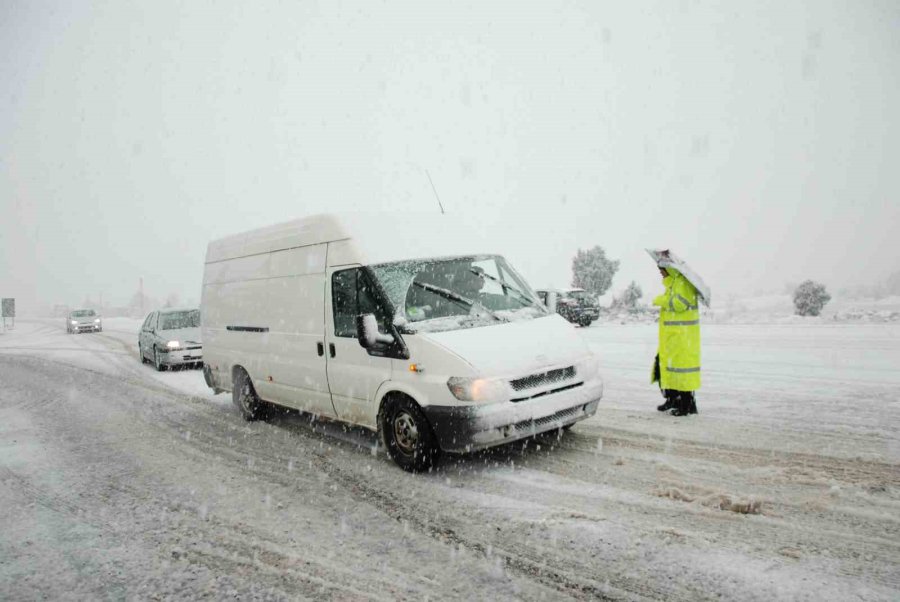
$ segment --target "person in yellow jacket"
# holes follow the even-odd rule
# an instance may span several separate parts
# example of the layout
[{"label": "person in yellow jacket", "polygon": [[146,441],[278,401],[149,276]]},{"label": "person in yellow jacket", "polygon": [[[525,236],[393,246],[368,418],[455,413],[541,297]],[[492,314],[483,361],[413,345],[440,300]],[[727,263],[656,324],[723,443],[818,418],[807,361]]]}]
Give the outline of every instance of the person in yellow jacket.
[{"label": "person in yellow jacket", "polygon": [[666,292],[653,299],[653,305],[660,307],[658,352],[654,363],[651,383],[658,382],[666,402],[656,408],[661,411],[671,410],[672,415],[681,416],[697,413],[695,393],[701,386],[700,335],[698,297],[697,290],[677,269],[660,267]]}]

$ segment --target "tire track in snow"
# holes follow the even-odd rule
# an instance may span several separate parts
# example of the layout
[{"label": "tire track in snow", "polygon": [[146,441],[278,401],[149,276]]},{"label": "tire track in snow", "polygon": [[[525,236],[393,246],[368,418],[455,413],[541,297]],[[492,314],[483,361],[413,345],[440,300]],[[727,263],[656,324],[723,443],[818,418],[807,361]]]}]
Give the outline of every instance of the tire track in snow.
[{"label": "tire track in snow", "polygon": [[[379,598],[378,592],[390,592],[389,599],[409,595],[396,585],[410,579],[394,571],[376,579],[370,575],[365,578],[346,569],[337,569],[326,562],[320,569],[310,571],[303,568],[323,562],[320,556],[284,552],[284,544],[267,538],[261,531],[240,529],[232,525],[218,528],[215,518],[196,524],[181,517],[197,515],[196,509],[167,497],[163,490],[146,489],[136,486],[133,471],[104,465],[102,470],[91,476],[97,483],[82,510],[70,508],[83,521],[93,523],[106,518],[104,513],[91,512],[91,508],[118,508],[126,511],[160,505],[171,516],[166,525],[150,533],[149,537],[165,548],[172,545],[172,537],[184,531],[184,523],[194,530],[201,526],[199,539],[211,545],[189,546],[188,561],[201,563],[215,571],[242,571],[257,569],[271,580],[271,586],[291,595],[332,596],[344,599]],[[198,450],[200,456],[190,464],[202,465],[214,461],[246,472],[248,457],[253,459],[252,476],[262,484],[296,488],[299,474],[286,472],[284,457],[268,437],[241,437],[240,432],[246,430],[237,413],[223,413],[220,406],[212,406],[207,401],[160,389],[155,382],[134,384],[145,387],[152,399],[130,396],[120,398],[125,404],[118,409],[132,413],[143,425],[137,427],[146,434],[132,439],[117,438],[75,445],[69,450],[74,457],[82,457],[86,467],[110,452],[109,446],[123,445],[130,449],[142,446],[159,446],[160,438],[154,431],[164,434],[162,449],[184,456],[185,448]],[[24,358],[24,362],[39,368],[38,373],[54,373],[58,364],[45,358],[35,359]],[[91,373],[96,388],[116,379],[103,373],[79,369],[79,373]],[[433,587],[417,576],[416,581],[423,584],[423,593],[434,594]],[[185,439],[180,435],[192,430],[196,436]],[[259,424],[262,429],[275,432],[278,428]],[[180,443],[177,447],[165,444],[165,439]],[[149,412],[133,411],[147,405]],[[132,522],[124,522],[126,529],[135,527]],[[334,480],[324,475],[327,484]],[[78,425],[67,424],[66,430]]]}]

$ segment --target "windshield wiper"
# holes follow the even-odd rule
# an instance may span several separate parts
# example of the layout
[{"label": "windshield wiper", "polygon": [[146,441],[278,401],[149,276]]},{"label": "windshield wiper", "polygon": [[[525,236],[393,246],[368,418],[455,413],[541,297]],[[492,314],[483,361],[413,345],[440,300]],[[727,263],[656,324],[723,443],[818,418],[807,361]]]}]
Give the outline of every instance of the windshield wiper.
[{"label": "windshield wiper", "polygon": [[528,302],[522,307],[534,306],[534,302],[526,295],[514,287],[510,285],[505,281],[484,272],[480,272],[474,268],[469,270],[475,274],[489,279],[498,283],[505,289],[515,293],[519,298],[519,302]]},{"label": "windshield wiper", "polygon": [[413,280],[412,284],[421,288],[439,295],[451,300],[462,304],[467,308],[471,308],[477,306],[488,314],[497,321],[503,321],[500,317],[481,303],[462,296],[450,290],[437,286]]}]

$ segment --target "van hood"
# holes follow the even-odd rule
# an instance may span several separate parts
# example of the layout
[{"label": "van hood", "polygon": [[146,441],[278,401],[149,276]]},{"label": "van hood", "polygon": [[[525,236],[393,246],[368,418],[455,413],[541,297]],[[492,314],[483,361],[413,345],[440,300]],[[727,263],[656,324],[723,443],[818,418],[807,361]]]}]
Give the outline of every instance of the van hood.
[{"label": "van hood", "polygon": [[572,325],[558,314],[540,318],[484,327],[421,334],[422,338],[427,338],[454,353],[470,364],[480,375],[496,377],[513,377],[540,371],[547,368],[573,364],[589,355],[590,350]]}]

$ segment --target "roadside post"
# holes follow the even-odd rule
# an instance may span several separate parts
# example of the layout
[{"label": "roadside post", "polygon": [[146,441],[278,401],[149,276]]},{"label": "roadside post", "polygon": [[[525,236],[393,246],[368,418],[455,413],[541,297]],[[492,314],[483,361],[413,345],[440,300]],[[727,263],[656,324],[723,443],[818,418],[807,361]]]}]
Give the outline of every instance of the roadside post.
[{"label": "roadside post", "polygon": [[[0,302],[0,314],[2,317],[3,330],[10,329],[14,329],[15,319],[15,298],[3,298]],[[9,324],[7,321],[9,319]]]}]

